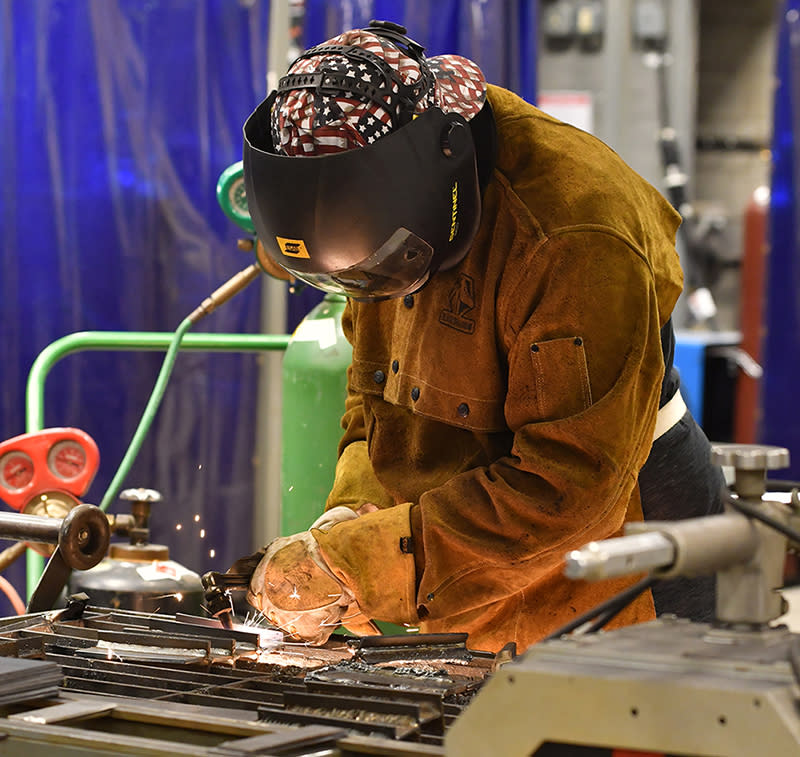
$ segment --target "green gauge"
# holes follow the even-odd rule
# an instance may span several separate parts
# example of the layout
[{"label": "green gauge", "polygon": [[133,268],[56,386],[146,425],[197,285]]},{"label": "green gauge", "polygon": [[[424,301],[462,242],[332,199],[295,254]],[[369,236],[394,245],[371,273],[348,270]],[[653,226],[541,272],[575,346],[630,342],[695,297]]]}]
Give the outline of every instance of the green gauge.
[{"label": "green gauge", "polygon": [[243,176],[243,163],[240,161],[233,164],[223,171],[218,181],[216,191],[218,202],[225,214],[240,227],[250,233],[254,233],[254,227],[249,213]]}]

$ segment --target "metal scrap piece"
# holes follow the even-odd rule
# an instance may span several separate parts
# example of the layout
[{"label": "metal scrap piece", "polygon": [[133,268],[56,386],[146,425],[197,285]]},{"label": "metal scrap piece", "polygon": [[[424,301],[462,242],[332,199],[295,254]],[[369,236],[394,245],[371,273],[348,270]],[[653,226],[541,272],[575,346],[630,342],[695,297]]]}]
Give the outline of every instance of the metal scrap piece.
[{"label": "metal scrap piece", "polygon": [[466,647],[467,633],[443,633],[441,634],[417,634],[406,636],[369,636],[352,639],[348,639],[347,643],[354,651],[354,659],[369,663],[388,662],[433,660],[452,663],[469,662],[473,655]]}]

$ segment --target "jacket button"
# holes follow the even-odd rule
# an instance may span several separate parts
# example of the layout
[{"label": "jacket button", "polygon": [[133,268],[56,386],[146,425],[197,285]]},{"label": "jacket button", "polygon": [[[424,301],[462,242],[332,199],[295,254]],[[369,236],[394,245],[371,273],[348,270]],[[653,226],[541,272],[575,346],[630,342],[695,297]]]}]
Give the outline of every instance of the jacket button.
[{"label": "jacket button", "polygon": [[577,346],[581,346],[582,345],[582,341],[581,337],[576,337],[574,340],[574,344]]},{"label": "jacket button", "polygon": [[469,415],[470,409],[468,403],[461,403],[457,408],[458,416],[465,418]]},{"label": "jacket button", "polygon": [[391,368],[392,372],[396,374],[399,370],[399,364],[398,360],[393,360],[391,366]]},{"label": "jacket button", "polygon": [[416,402],[418,399],[420,395],[420,389],[417,387],[413,387],[411,391],[411,396],[412,400]]},{"label": "jacket button", "polygon": [[384,382],[386,377],[384,372],[380,370],[374,371],[373,378],[376,384],[380,384]]},{"label": "jacket button", "polygon": [[403,299],[403,302],[406,308],[413,308],[414,305],[414,301],[413,296],[409,294],[410,295],[405,295]]},{"label": "jacket button", "polygon": [[531,344],[530,348],[531,352],[533,352],[535,353],[539,351],[539,346],[536,344]]}]

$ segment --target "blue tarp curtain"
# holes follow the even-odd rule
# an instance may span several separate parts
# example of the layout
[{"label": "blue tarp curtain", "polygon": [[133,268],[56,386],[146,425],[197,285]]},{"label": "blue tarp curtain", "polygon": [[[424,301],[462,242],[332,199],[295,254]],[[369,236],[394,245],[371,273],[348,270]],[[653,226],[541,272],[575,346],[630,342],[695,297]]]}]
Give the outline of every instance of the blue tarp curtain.
[{"label": "blue tarp curtain", "polygon": [[535,23],[537,3],[532,0],[403,0],[306,0],[305,45],[310,46],[319,43],[343,30],[364,26],[372,19],[390,20],[406,26],[409,36],[424,45],[428,56],[450,53],[460,54],[478,63],[489,82],[511,89],[529,101],[534,103],[536,78],[535,59]]},{"label": "blue tarp curtain", "polygon": [[[0,286],[0,372],[0,441],[25,432],[25,382],[34,359],[48,344],[70,333],[86,330],[171,331],[218,285],[252,261],[235,247],[238,231],[217,206],[214,188],[221,171],[241,157],[241,127],[246,116],[265,95],[269,5],[268,0],[8,0],[0,5]],[[254,355],[181,353],[154,425],[124,486],[145,486],[161,490],[165,501],[154,512],[152,540],[169,545],[173,557],[197,572],[225,568],[251,548],[257,360]],[[307,1],[303,44],[309,45],[376,17],[404,23],[430,54],[458,52],[479,62],[489,79],[533,100],[534,76],[534,1],[323,2]],[[99,503],[133,434],[162,362],[162,353],[85,352],[64,358],[54,369],[47,383],[45,425],[80,427],[98,441],[101,467],[84,500]],[[260,288],[256,284],[197,325],[194,331],[255,333],[259,330]],[[320,298],[308,291],[290,300],[291,326]],[[24,560],[4,573],[22,593],[24,589]],[[10,606],[0,594],[0,615],[11,614]]]},{"label": "blue tarp curtain", "polygon": [[[80,330],[172,331],[217,286],[253,260],[236,249],[237,230],[216,203],[215,186],[221,171],[241,157],[241,125],[249,110],[265,95],[268,4],[218,0],[78,0],[14,0],[0,5],[0,158],[3,180],[0,190],[0,306],[2,315],[0,433],[2,440],[25,432],[24,399],[26,376],[36,355],[53,340]],[[249,550],[253,489],[253,421],[257,367],[255,355],[192,353],[180,354],[159,414],[125,485],[160,489],[165,500],[154,511],[152,540],[169,545],[173,557],[196,571],[225,567]],[[47,382],[45,426],[79,426],[97,441],[101,455],[100,469],[85,499],[99,503],[133,434],[164,354],[99,352],[70,355],[56,366]],[[256,284],[200,323],[194,331],[257,332],[259,327],[259,288]],[[23,592],[24,559],[5,574]]]},{"label": "blue tarp curtain", "polygon": [[776,76],[777,80],[774,103],[774,131],[772,149],[772,178],[769,226],[770,243],[767,270],[764,322],[765,334],[763,346],[764,374],[761,396],[762,415],[759,436],[760,442],[788,447],[792,458],[791,469],[769,474],[775,478],[800,479],[800,406],[797,401],[797,377],[800,373],[800,155],[797,148],[797,141],[800,134],[800,0],[786,0],[779,11]]}]

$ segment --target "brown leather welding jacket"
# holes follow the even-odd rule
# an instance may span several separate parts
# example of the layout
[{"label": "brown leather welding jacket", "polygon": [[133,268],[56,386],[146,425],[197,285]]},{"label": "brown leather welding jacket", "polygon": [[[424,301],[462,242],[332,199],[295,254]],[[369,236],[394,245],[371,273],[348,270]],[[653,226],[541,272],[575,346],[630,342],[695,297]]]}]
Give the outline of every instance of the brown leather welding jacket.
[{"label": "brown leather welding jacket", "polygon": [[[636,478],[650,451],[664,370],[660,333],[681,291],[682,275],[674,243],[680,217],[661,195],[596,138],[548,116],[506,90],[490,86],[488,95],[498,128],[495,170],[485,191],[479,232],[464,261],[453,269],[438,273],[415,295],[374,303],[348,303],[342,322],[354,349],[336,478],[326,507],[374,502],[381,510],[314,534],[333,570],[354,592],[367,617],[417,626],[424,632],[466,631],[472,649],[496,650],[511,640],[523,649],[634,581],[633,577],[592,584],[563,577],[565,553],[595,540],[621,535],[624,522],[642,519]],[[616,618],[616,626],[654,618],[649,591]]]}]

